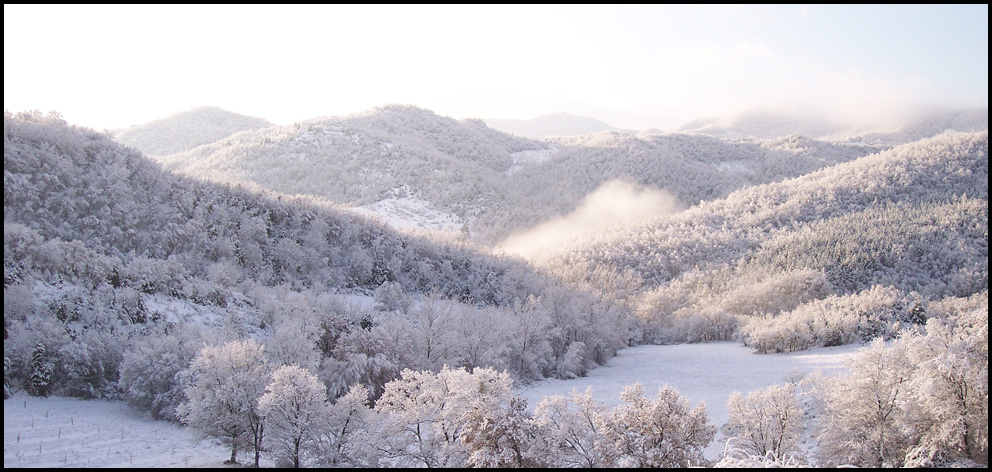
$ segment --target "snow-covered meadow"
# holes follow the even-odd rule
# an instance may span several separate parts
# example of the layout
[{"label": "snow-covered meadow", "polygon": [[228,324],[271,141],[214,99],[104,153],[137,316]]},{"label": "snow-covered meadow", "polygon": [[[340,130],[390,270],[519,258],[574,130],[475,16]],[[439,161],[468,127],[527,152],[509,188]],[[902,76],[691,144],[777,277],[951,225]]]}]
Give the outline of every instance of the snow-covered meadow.
[{"label": "snow-covered meadow", "polygon": [[126,403],[51,397],[47,398],[32,397],[22,393],[4,401],[4,468],[19,467],[115,467],[220,467],[230,455],[230,449],[207,440],[200,440],[197,434],[175,423],[152,420],[148,414],[129,407]]},{"label": "snow-covered meadow", "polygon": [[[568,395],[574,390],[581,392],[591,389],[594,398],[611,406],[620,403],[620,394],[625,386],[640,382],[646,397],[653,398],[661,386],[667,384],[674,387],[694,405],[704,401],[711,423],[719,427],[728,422],[727,401],[733,391],[745,393],[794,380],[798,377],[818,371],[824,375],[845,374],[849,372],[843,363],[862,346],[850,345],[817,349],[787,354],[754,354],[751,349],[732,342],[704,343],[672,345],[644,345],[623,349],[604,366],[590,371],[586,377],[567,380],[546,380],[517,390],[526,400],[531,411],[545,395]],[[706,450],[708,458],[713,459],[724,449],[723,434],[719,434]]]}]

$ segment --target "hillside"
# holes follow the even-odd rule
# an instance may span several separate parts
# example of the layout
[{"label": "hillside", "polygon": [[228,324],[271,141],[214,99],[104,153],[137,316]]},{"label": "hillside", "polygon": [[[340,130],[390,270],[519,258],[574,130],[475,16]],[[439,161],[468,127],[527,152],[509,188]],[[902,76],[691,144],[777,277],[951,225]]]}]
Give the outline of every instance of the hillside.
[{"label": "hillside", "polygon": [[[655,329],[672,333],[675,339],[727,338],[737,335],[741,317],[765,317],[770,325],[784,321],[776,317],[793,312],[824,313],[824,303],[834,297],[833,306],[848,305],[856,325],[859,310],[867,309],[908,319],[914,301],[970,296],[988,290],[987,212],[988,188],[988,132],[967,134],[944,135],[898,147],[781,182],[748,188],[650,223],[619,230],[560,259],[555,264],[565,266],[584,265],[631,271],[645,281],[641,315],[660,323]],[[817,308],[802,306],[820,302]],[[707,334],[690,334],[693,329]]]},{"label": "hillside", "polygon": [[255,130],[272,126],[269,122],[263,119],[231,112],[214,107],[199,107],[141,125],[137,125],[115,132],[116,139],[123,144],[134,148],[149,156],[162,156],[187,151],[201,145],[212,143],[241,131]]},{"label": "hillside", "polygon": [[554,113],[525,120],[492,118],[483,120],[488,126],[499,131],[517,136],[539,138],[555,136],[570,136],[595,133],[606,131],[616,130],[617,128],[596,119],[564,113]]},{"label": "hillside", "polygon": [[[205,273],[208,263],[234,260],[245,275],[267,284],[289,283],[298,287],[374,289],[385,280],[397,280],[409,290],[423,292],[435,285],[451,295],[463,291],[416,270],[393,274],[396,268],[429,259],[431,251],[440,250],[436,259],[451,258],[460,266],[458,253],[469,259],[477,257],[465,248],[436,246],[430,242],[400,235],[385,227],[341,211],[327,208],[312,199],[268,198],[240,188],[176,178],[145,157],[114,144],[101,135],[36,116],[5,117],[5,222],[46,240],[77,241],[101,257],[109,257],[124,265],[141,258],[178,261],[192,277]],[[330,262],[323,267],[314,267],[322,261]],[[492,293],[477,299],[492,299]]]},{"label": "hillside", "polygon": [[[620,181],[630,183],[640,188],[664,192],[674,198],[676,205],[685,208],[723,197],[738,189],[800,176],[819,169],[876,152],[878,148],[859,144],[832,144],[795,136],[772,140],[732,141],[702,135],[666,134],[637,137],[621,132],[607,132],[576,137],[548,139],[554,150],[550,155],[507,177],[504,186],[506,195],[527,196],[517,207],[494,208],[479,215],[471,228],[480,241],[488,242],[539,224],[543,221],[575,212],[586,197],[609,182]],[[623,202],[620,208],[608,206],[608,213],[620,212]]]},{"label": "hillside", "polygon": [[643,188],[670,192],[682,207],[717,198],[744,187],[788,178],[875,152],[877,147],[853,143],[829,144],[795,136],[765,141],[727,141],[705,136],[666,134],[637,137],[616,131],[536,141],[514,137],[490,128],[479,121],[456,121],[416,107],[389,106],[347,117],[317,119],[285,127],[275,127],[244,133],[183,153],[156,158],[166,169],[219,182],[249,183],[284,194],[314,196],[377,216],[398,227],[446,232],[486,246],[495,245],[510,234],[574,211],[584,198],[611,181],[627,181]]},{"label": "hillside", "polygon": [[514,137],[489,129],[480,121],[456,121],[415,107],[389,106],[366,113],[340,118],[324,118],[246,133],[184,153],[157,159],[168,169],[220,182],[250,182],[279,193],[312,195],[347,206],[373,208],[379,202],[392,199],[405,200],[416,206],[444,214],[459,228],[482,209],[505,204],[505,197],[500,190],[499,176],[512,166],[514,153],[545,148],[541,143]]},{"label": "hillside", "polygon": [[[171,375],[184,368],[202,345],[247,338],[265,341],[274,362],[305,365],[319,372],[329,391],[340,396],[356,383],[366,384],[371,396],[382,394],[382,386],[408,368],[499,366],[522,382],[553,376],[571,377],[603,362],[631,339],[625,309],[589,290],[565,286],[540,274],[521,261],[482,254],[467,246],[399,233],[389,227],[309,198],[294,198],[233,186],[177,177],[139,153],[89,129],[70,126],[56,116],[7,113],[4,122],[4,226],[5,354],[13,387],[41,395],[54,394],[83,397],[126,398],[166,419],[183,391],[168,375],[153,401],[145,378],[134,378],[134,355],[154,364],[161,357]],[[562,317],[551,314],[571,303],[586,307]],[[610,323],[594,314],[612,312]]]},{"label": "hillside", "polygon": [[[479,436],[461,433],[441,442],[448,417],[476,429],[502,423],[551,464],[631,465],[622,457],[575,463],[570,449],[545,440],[581,432],[598,451],[627,451],[602,433],[582,428],[604,424],[656,434],[650,411],[666,411],[676,429],[695,424],[693,465],[719,454],[709,417],[676,390],[660,387],[657,400],[644,399],[642,382],[679,382],[690,397],[728,403],[711,410],[717,422],[740,423],[738,387],[759,388],[785,371],[780,359],[735,362],[742,350],[729,344],[671,350],[634,370],[624,362],[654,349],[630,350],[600,377],[593,370],[633,344],[734,340],[762,354],[876,341],[848,365],[851,377],[799,380],[810,365],[847,348],[786,357],[798,365],[784,376],[797,390],[784,390],[797,413],[792,431],[835,427],[839,443],[811,446],[821,462],[859,462],[837,456],[852,422],[828,416],[830,423],[813,422],[852,392],[844,383],[869,384],[853,402],[873,405],[878,377],[896,373],[911,388],[904,419],[908,432],[948,423],[982,444],[988,300],[988,133],[951,133],[866,155],[872,146],[826,143],[795,136],[777,140],[726,141],[700,136],[609,133],[578,138],[579,147],[557,139],[542,150],[514,151],[506,162],[478,152],[473,161],[517,182],[575,156],[587,178],[606,180],[639,158],[650,176],[671,166],[688,178],[735,172],[743,189],[606,233],[557,258],[544,258],[545,272],[517,260],[484,254],[465,245],[405,234],[312,197],[283,195],[249,184],[222,184],[173,175],[143,155],[94,130],[69,126],[57,116],[31,112],[4,116],[4,226],[5,398],[5,438],[18,434],[4,463],[59,463],[90,464],[85,447],[103,441],[106,463],[148,463],[133,447],[154,455],[195,453],[176,443],[171,452],[144,444],[150,434],[171,435],[175,429],[129,421],[137,436],[110,440],[90,415],[46,415],[35,435],[34,411],[66,400],[29,404],[20,394],[121,400],[156,419],[177,420],[223,442],[229,430],[213,429],[217,418],[233,410],[237,438],[226,442],[232,462],[241,447],[278,459],[279,417],[256,415],[284,385],[288,401],[301,389],[285,375],[297,373],[332,423],[315,426],[334,443],[315,442],[311,464],[373,466],[471,464]],[[527,398],[585,383],[605,394],[627,385],[613,409],[588,394],[548,397],[532,409],[510,395],[514,385]],[[660,195],[615,178],[599,186],[578,205],[615,211],[592,196],[632,195],[635,207]],[[937,453],[983,460],[981,446],[964,450],[939,443]],[[390,135],[432,136],[422,116]],[[721,463],[779,462],[776,457],[722,457]],[[124,411],[119,404],[92,403],[106,418]],[[420,425],[435,433],[436,442],[418,443]],[[273,436],[250,435],[247,416]],[[955,393],[964,384],[969,393],[932,395],[933,387]],[[243,408],[228,408],[227,398],[244,398]],[[935,397],[950,410],[927,410]],[[719,188],[704,180],[685,189]],[[424,443],[430,456],[409,455]],[[743,379],[720,370],[729,362]],[[747,178],[775,180],[748,187]],[[455,452],[442,463],[432,454]],[[575,383],[538,383],[550,377]]]}]

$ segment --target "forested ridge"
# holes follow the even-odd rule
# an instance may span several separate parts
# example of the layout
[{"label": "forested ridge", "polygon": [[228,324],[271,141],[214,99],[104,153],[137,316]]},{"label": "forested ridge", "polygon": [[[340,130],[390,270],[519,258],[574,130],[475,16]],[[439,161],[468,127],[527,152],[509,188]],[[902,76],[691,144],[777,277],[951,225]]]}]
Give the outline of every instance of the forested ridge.
[{"label": "forested ridge", "polygon": [[[915,142],[789,180],[743,189],[728,196],[642,225],[624,228],[603,236],[554,262],[563,266],[579,264],[632,272],[645,282],[640,315],[654,327],[648,330],[664,340],[750,339],[748,326],[764,325],[785,325],[775,317],[830,296],[844,297],[890,290],[892,311],[904,312],[921,301],[970,296],[988,290],[987,202],[988,148],[987,132],[941,136]],[[864,320],[867,338],[906,313]],[[803,346],[830,344],[836,333],[796,344]],[[848,331],[844,339],[860,338],[860,334]],[[779,344],[772,350],[795,350]]]},{"label": "forested ridge", "polygon": [[684,207],[719,198],[743,187],[796,177],[821,168],[876,152],[879,147],[856,143],[827,143],[797,136],[764,140],[731,141],[705,136],[662,134],[639,137],[626,132],[610,131],[588,135],[537,140],[516,137],[491,129],[479,120],[454,120],[417,107],[392,105],[349,116],[322,118],[285,126],[248,131],[184,152],[155,158],[167,169],[218,182],[249,183],[285,194],[314,196],[344,205],[367,207],[382,200],[407,198],[426,202],[430,208],[453,215],[474,243],[491,246],[512,233],[575,210],[583,197],[609,181],[623,180],[646,188],[663,189],[673,194]]}]

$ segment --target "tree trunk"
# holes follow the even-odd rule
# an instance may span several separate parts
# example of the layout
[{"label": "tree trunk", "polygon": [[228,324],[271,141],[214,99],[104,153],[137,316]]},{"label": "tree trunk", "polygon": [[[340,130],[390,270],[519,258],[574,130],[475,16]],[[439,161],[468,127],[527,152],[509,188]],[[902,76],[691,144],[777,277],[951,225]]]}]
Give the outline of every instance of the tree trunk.
[{"label": "tree trunk", "polygon": [[300,468],[300,448],[301,438],[294,438],[294,443],[293,464],[294,468]]}]

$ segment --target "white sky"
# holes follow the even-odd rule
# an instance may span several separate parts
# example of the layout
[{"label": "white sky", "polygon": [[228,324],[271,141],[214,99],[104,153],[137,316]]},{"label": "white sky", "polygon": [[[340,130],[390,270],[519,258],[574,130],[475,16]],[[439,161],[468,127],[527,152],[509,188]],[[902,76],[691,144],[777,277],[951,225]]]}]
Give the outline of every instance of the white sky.
[{"label": "white sky", "polygon": [[324,116],[348,115],[391,103],[416,105],[453,118],[529,118],[560,111],[597,118],[618,127],[670,129],[696,118],[729,114],[746,108],[793,102],[823,107],[860,119],[910,105],[988,106],[988,5],[926,6],[514,6],[206,6],[192,5],[130,6],[4,5],[4,109],[15,112],[31,109],[59,111],[68,122],[103,129],[140,124],[197,106],[214,106],[284,124]]}]

